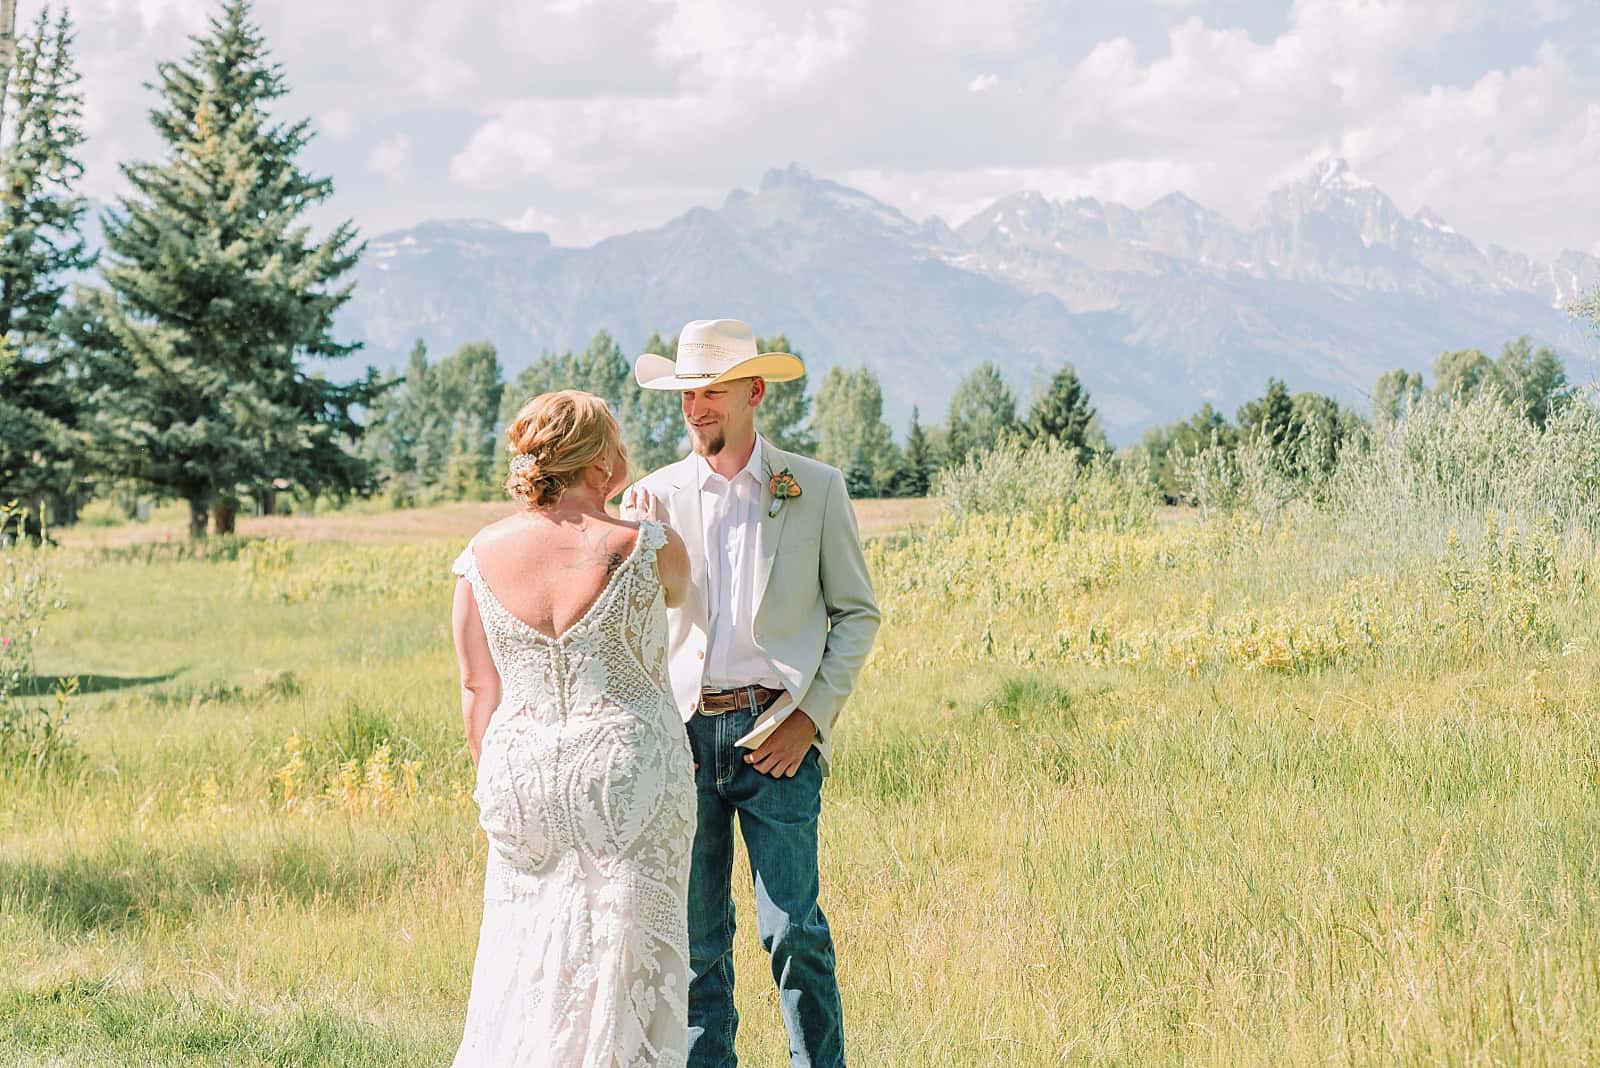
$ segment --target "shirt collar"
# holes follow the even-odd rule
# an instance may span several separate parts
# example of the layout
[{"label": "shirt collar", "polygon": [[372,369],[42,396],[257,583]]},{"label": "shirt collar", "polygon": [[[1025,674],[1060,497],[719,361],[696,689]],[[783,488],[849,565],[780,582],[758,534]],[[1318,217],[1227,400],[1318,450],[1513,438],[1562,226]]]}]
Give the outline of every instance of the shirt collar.
[{"label": "shirt collar", "polygon": [[[759,486],[764,483],[764,461],[763,452],[765,445],[763,438],[758,434],[750,457],[747,463],[729,482],[730,484],[747,475]],[[712,484],[712,479],[716,474],[705,457],[696,452],[694,456],[696,465],[698,485],[703,489]]]}]

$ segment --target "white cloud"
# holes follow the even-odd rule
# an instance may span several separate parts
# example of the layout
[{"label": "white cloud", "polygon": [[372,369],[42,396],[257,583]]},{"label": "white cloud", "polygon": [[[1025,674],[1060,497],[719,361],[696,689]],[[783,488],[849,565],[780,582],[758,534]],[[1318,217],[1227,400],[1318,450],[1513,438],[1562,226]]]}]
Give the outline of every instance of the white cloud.
[{"label": "white cloud", "polygon": [[679,0],[658,30],[652,50],[657,61],[676,71],[683,87],[674,94],[601,94],[585,98],[521,97],[500,102],[450,163],[452,179],[473,189],[506,188],[532,175],[566,188],[586,186],[608,175],[632,175],[642,160],[663,178],[717,165],[773,101],[798,101],[852,58],[860,46],[865,23],[861,1],[812,13],[774,2],[768,11],[753,3],[728,0]]},{"label": "white cloud", "polygon": [[510,229],[522,232],[548,232],[561,226],[562,222],[560,218],[533,207],[528,207],[519,215],[503,220],[502,224]]},{"label": "white cloud", "polygon": [[801,88],[852,56],[865,23],[864,4],[857,0],[850,6],[829,7],[821,11],[796,11],[792,5],[773,5],[774,11],[762,11],[761,5],[745,0],[685,0],[676,4],[657,38],[656,53],[669,63],[687,62],[695,82],[711,92],[732,90],[764,92],[790,91]]},{"label": "white cloud", "polygon": [[367,158],[367,168],[391,182],[397,181],[405,175],[410,161],[411,144],[409,136],[402,133],[391,136],[377,144]]},{"label": "white cloud", "polygon": [[[1173,0],[1092,10],[1060,0],[926,0],[915,5],[849,0],[559,0],[535,5],[494,1],[342,0],[325,4],[259,3],[255,13],[293,89],[284,114],[316,116],[315,166],[334,176],[350,213],[392,227],[430,215],[484,214],[522,220],[571,241],[658,222],[790,160],[861,186],[919,217],[936,212],[956,223],[994,198],[1027,186],[1057,197],[1087,194],[1138,204],[1177,188],[1244,221],[1271,187],[1325,154],[1341,153],[1409,208],[1428,201],[1468,235],[1538,252],[1600,238],[1588,187],[1600,169],[1600,18],[1589,0]],[[81,0],[74,7],[85,79],[87,193],[102,198],[122,184],[113,163],[160,153],[145,119],[155,61],[185,54],[216,0]],[[1215,14],[1250,11],[1250,32]],[[1552,41],[1533,54],[1528,39]]]},{"label": "white cloud", "polygon": [[354,111],[343,108],[335,108],[325,112],[319,117],[318,130],[338,140],[342,140],[353,134],[359,125],[359,117]]},{"label": "white cloud", "polygon": [[1579,76],[1558,46],[1546,43],[1528,65],[1487,72],[1466,87],[1407,84],[1406,66],[1453,34],[1472,33],[1491,14],[1487,4],[1458,0],[1427,4],[1353,0],[1298,0],[1282,33],[1266,40],[1190,17],[1169,29],[1165,48],[1146,58],[1129,37],[1103,40],[1076,63],[1030,86],[1029,102],[1049,101],[1034,117],[1049,128],[1038,161],[1022,166],[857,167],[846,178],[918,215],[936,211],[956,223],[997,196],[1027,187],[1058,197],[1094,195],[1139,206],[1176,188],[1247,223],[1271,188],[1304,173],[1310,163],[1331,154],[1344,155],[1410,209],[1428,200],[1468,234],[1514,247],[1549,252],[1568,240],[1585,188],[1600,171],[1600,106],[1595,79]]},{"label": "white cloud", "polygon": [[506,116],[487,123],[474,132],[467,145],[452,161],[450,171],[452,179],[466,186],[482,188],[549,170],[558,157],[556,147],[534,127],[539,124],[535,118],[512,109]]}]

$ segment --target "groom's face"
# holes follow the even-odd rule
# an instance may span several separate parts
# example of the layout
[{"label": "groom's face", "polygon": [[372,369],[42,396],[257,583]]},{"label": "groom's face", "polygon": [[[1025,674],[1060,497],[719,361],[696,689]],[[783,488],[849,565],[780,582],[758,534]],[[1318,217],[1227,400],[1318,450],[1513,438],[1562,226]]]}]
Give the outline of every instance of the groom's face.
[{"label": "groom's face", "polygon": [[716,456],[730,443],[743,444],[754,434],[754,412],[764,395],[764,379],[754,378],[722,382],[704,389],[684,391],[682,395],[683,414],[694,450],[702,456]]}]

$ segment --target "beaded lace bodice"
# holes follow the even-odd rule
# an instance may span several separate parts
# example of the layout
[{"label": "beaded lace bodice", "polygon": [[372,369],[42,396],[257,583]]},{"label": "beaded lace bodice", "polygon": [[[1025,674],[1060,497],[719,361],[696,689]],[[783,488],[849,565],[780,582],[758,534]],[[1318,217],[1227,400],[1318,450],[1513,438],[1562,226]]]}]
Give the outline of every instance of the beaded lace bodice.
[{"label": "beaded lace bodice", "polygon": [[668,680],[665,610],[655,557],[667,537],[661,524],[646,521],[628,555],[584,614],[558,637],[542,633],[508,611],[481,576],[470,544],[453,569],[470,583],[501,683],[502,698],[484,734],[474,795],[490,846],[485,913],[463,1047],[455,1064],[672,1065],[684,1063],[687,948],[685,906],[694,810],[691,758]]}]

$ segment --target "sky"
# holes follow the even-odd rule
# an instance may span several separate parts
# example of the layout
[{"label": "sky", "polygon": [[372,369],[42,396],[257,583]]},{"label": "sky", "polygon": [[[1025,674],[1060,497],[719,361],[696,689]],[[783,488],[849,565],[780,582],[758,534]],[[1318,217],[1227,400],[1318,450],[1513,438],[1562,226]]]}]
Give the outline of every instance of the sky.
[{"label": "sky", "polygon": [[[1547,257],[1569,247],[1600,254],[1600,0],[915,0],[548,0],[257,0],[253,12],[292,88],[281,114],[312,119],[318,134],[304,160],[335,181],[336,195],[313,222],[352,218],[368,237],[434,218],[487,218],[574,246],[661,223],[695,205],[718,206],[733,188],[755,188],[766,169],[791,164],[862,189],[919,219],[936,214],[955,226],[997,198],[1027,188],[1054,198],[1090,195],[1138,207],[1178,190],[1248,226],[1270,190],[1339,155],[1411,213],[1426,205],[1473,239]],[[181,57],[218,6],[214,0],[79,0],[72,4],[86,97],[85,193],[108,200],[123,188],[117,162],[160,157],[147,117],[156,63]],[[39,10],[34,0],[19,0],[19,27]]]}]

